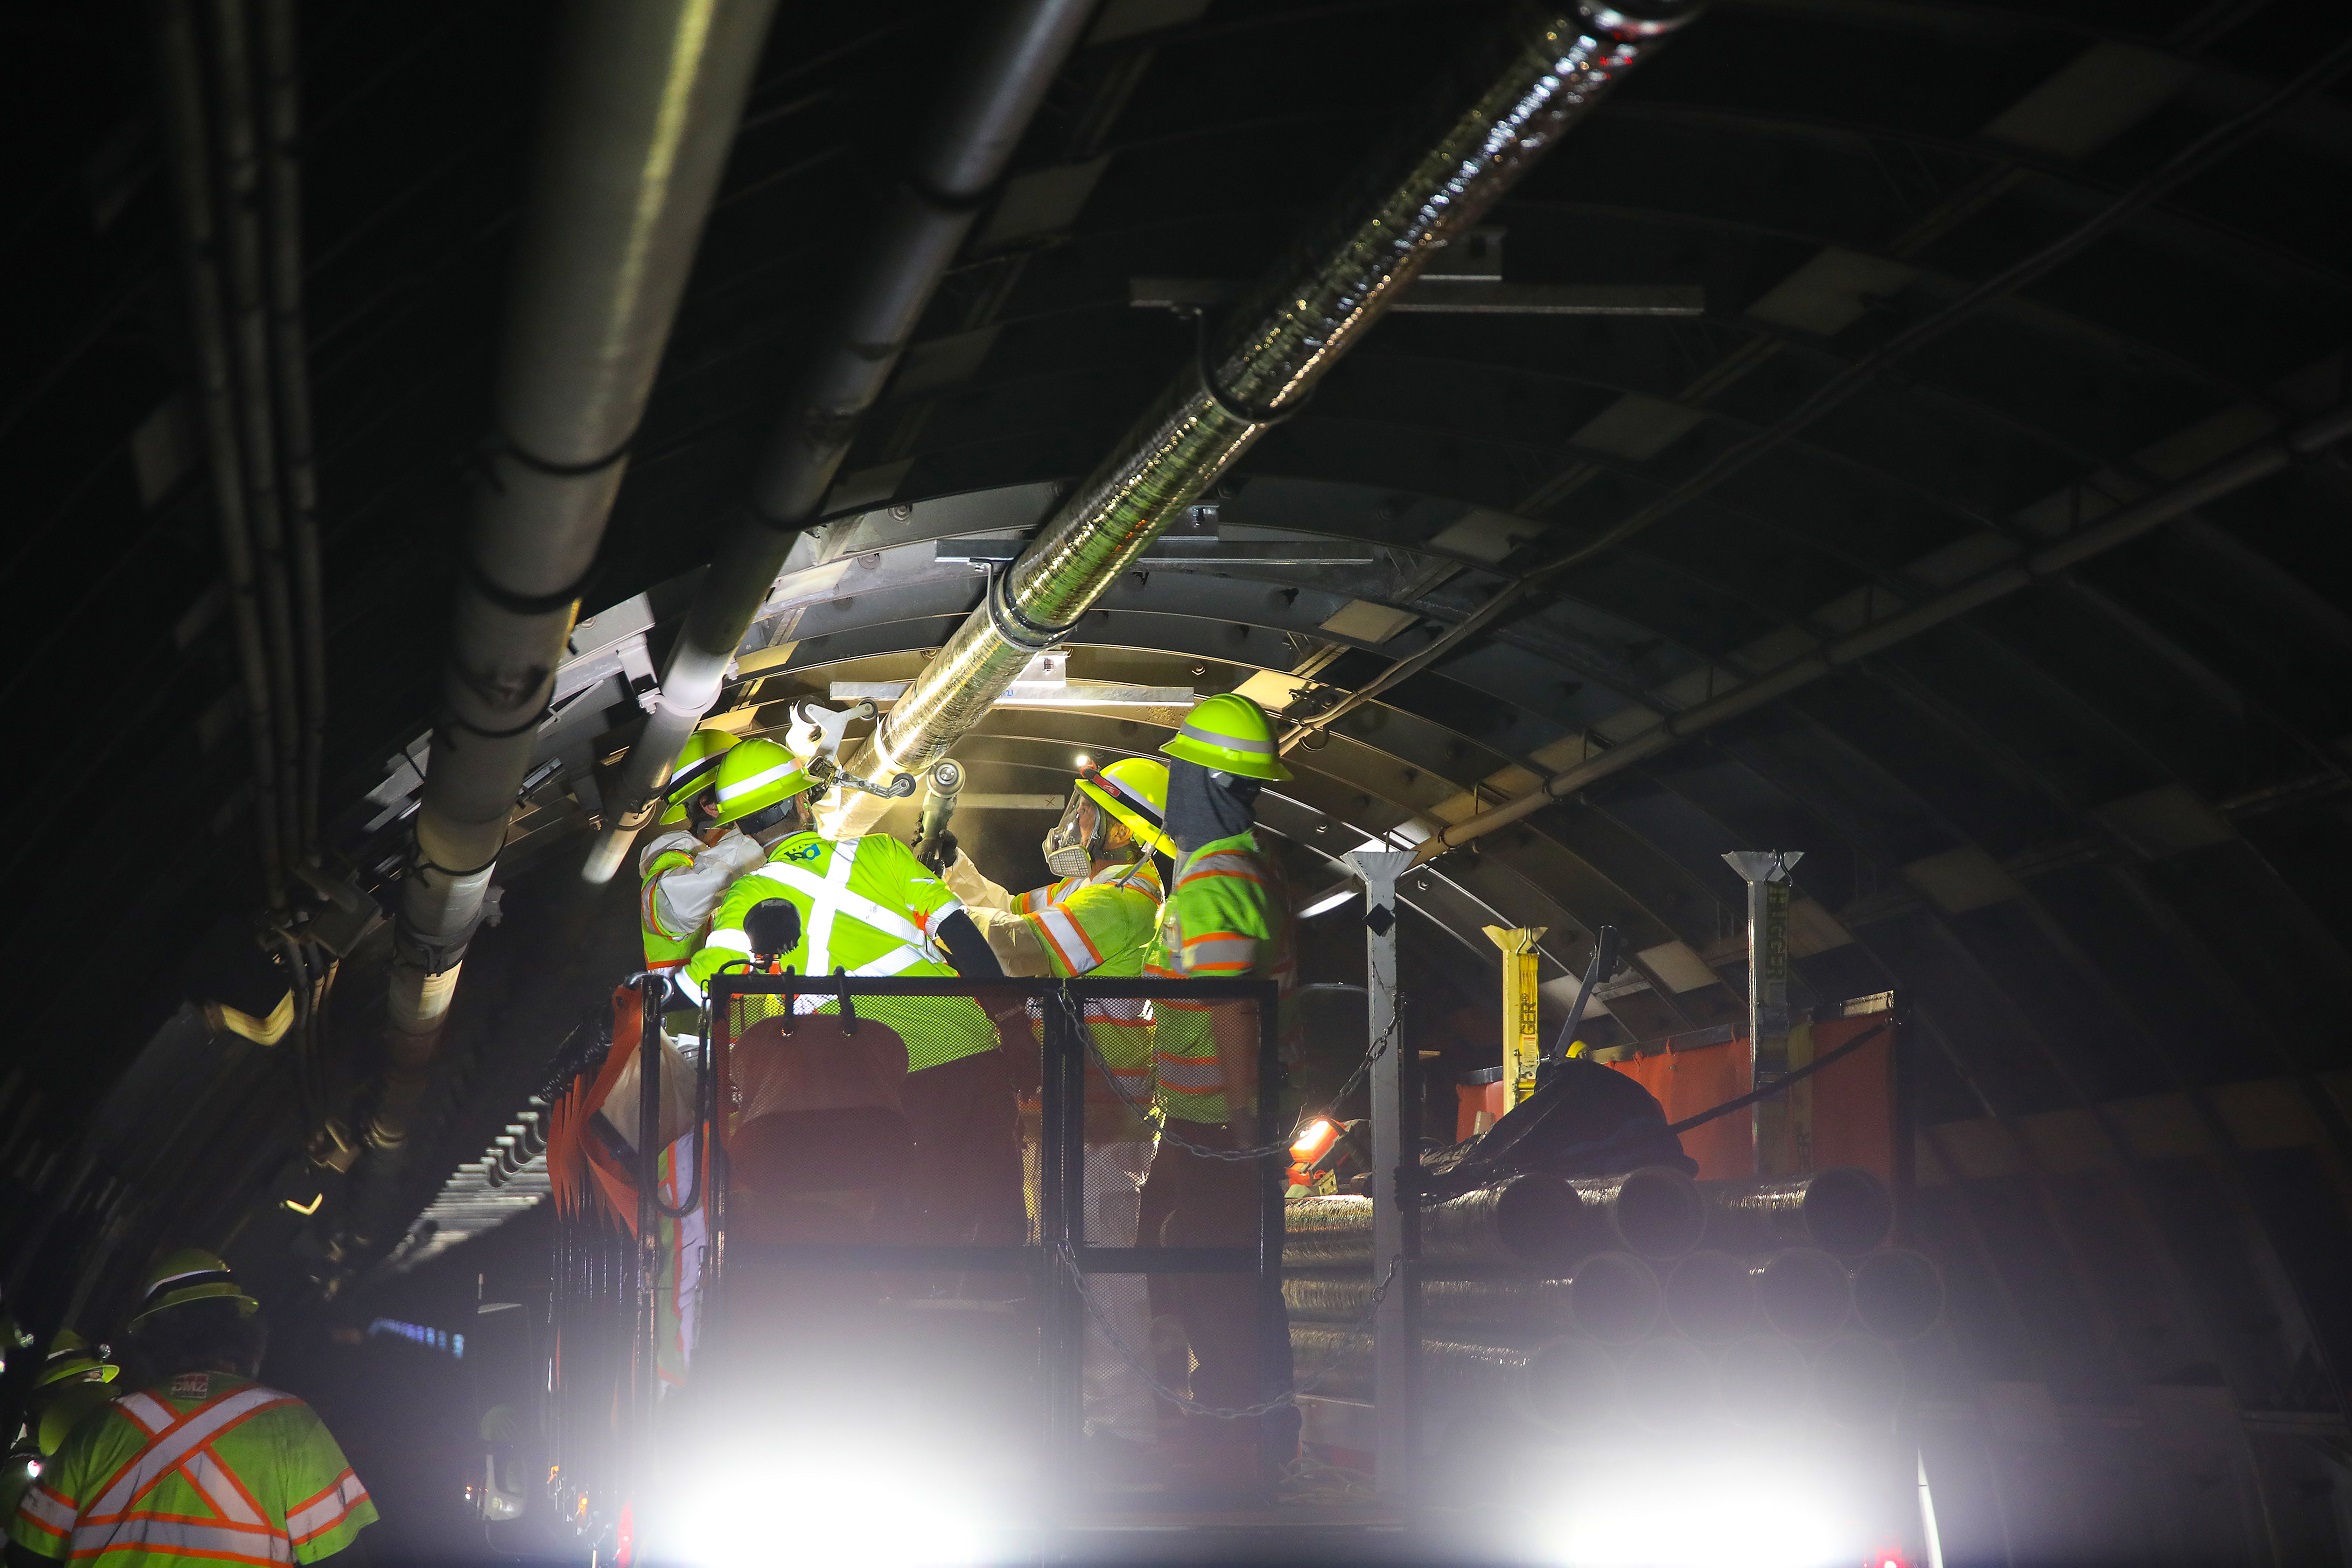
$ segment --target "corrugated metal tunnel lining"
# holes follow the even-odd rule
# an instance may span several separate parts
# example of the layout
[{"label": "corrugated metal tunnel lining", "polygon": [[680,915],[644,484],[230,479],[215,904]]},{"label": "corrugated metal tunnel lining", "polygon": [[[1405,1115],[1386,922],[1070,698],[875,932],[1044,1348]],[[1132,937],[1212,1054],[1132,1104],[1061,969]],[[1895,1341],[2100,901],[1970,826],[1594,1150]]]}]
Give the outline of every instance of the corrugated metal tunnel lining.
[{"label": "corrugated metal tunnel lining", "polygon": [[[1630,963],[1599,998],[1610,1043],[1693,1046],[1738,1018],[1745,965],[1726,847],[1801,847],[1794,955],[1801,1007],[1894,993],[1908,1010],[1919,1128],[1912,1234],[1949,1272],[1968,1485],[2019,1520],[2186,1452],[2273,1514],[2261,1553],[2332,1561],[2296,1534],[2342,1443],[2351,1049],[2342,1026],[2352,637],[2340,449],[2318,445],[2123,542],[1714,724],[1675,721],[2328,418],[2345,403],[2352,258],[2322,214],[2343,186],[2352,113],[2334,76],[2266,108],[2343,41],[2330,9],[1733,4],[1637,77],[1498,209],[1502,288],[1697,290],[1701,316],[1410,314],[1388,321],[1073,633],[1068,675],[1151,687],[1250,690],[1307,728],[1269,818],[1304,881],[1371,834],[1445,832],[1565,776],[1564,797],[1428,863],[1402,889],[1437,1049],[1486,1049],[1493,959],[1480,925],[1546,925],[1544,981],[1579,972],[1599,924],[1623,927]],[[350,1271],[298,1212],[340,1180],[304,1156],[316,1096],[350,1098],[378,1064],[358,1047],[305,1063],[217,1024],[248,998],[266,1023],[276,971],[243,950],[254,864],[235,648],[188,385],[138,8],[98,5],[69,32],[9,34],[29,81],[4,112],[17,144],[0,440],[17,516],[18,942],[48,977],[10,1030],[0,1160],[17,1195],[0,1235],[12,1296],[104,1211],[240,1234],[294,1293]],[[1019,542],[1194,352],[1190,327],[1134,302],[1158,279],[1228,288],[1256,275],[1482,7],[1113,4],[1075,50],[845,463],[824,531],[755,624],[723,703],[748,725],[837,681],[906,682],[978,601],[977,542]],[[890,111],[952,33],[946,8],[884,5],[788,17],[766,53],[555,699],[499,903],[397,1214],[364,1241],[380,1251],[504,1130],[627,956],[624,908],[556,894],[773,407],[900,156]],[[305,10],[304,255],[331,678],[323,808],[350,880],[378,895],[410,792],[388,764],[428,728],[443,567],[475,433],[548,16],[533,5],[440,16],[343,0]],[[1165,721],[1146,709],[1011,708],[960,746],[1002,855],[1023,854],[1075,756],[1152,751]],[[1969,304],[1972,289],[2098,223],[2211,135],[2224,156],[2017,291]],[[1966,306],[1960,322],[1802,431],[1786,415],[1921,323]],[[337,1040],[364,1037],[381,938],[351,924],[329,1015]],[[123,833],[92,832],[89,806],[163,754]],[[85,1148],[105,1174],[75,1215],[25,1221],[80,1176]],[[1674,511],[1574,567],[1552,569],[1677,495]],[[1701,495],[1692,483],[1751,442],[1770,451]],[[1443,642],[1523,583],[1510,615]]]}]

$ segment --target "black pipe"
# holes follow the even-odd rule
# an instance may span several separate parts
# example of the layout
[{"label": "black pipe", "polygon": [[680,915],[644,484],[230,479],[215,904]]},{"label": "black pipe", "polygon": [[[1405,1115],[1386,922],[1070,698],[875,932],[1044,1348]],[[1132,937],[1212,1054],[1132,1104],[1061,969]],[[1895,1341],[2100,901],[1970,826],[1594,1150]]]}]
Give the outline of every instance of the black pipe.
[{"label": "black pipe", "polygon": [[850,444],[902,357],[921,317],[1094,8],[1095,0],[1002,0],[962,56],[974,63],[936,108],[921,148],[867,242],[829,340],[811,360],[772,430],[744,507],[705,576],[662,673],[660,702],[628,758],[605,833],[592,850],[583,874],[594,883],[610,880],[646,819],[679,749],[717,697],[726,671],[800,532],[818,519]]},{"label": "black pipe", "polygon": [[206,106],[190,0],[159,0],[156,11],[155,54],[169,168],[179,216],[191,347],[190,377],[212,485],[253,768],[254,817],[265,899],[274,914],[287,908],[286,863],[279,831],[280,805],[276,768],[273,684],[262,615],[234,403],[235,385],[220,280],[220,241],[213,197]]}]

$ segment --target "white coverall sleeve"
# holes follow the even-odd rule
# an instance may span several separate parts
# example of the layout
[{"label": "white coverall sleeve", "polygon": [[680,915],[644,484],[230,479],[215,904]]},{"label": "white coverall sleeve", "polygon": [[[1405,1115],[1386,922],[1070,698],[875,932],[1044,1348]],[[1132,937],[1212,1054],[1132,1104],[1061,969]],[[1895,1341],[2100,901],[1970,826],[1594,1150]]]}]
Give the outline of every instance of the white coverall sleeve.
[{"label": "white coverall sleeve", "polygon": [[682,938],[698,930],[706,921],[736,877],[729,867],[700,859],[694,865],[669,871],[656,879],[653,890],[654,913],[665,930]]},{"label": "white coverall sleeve", "polygon": [[1021,977],[1049,977],[1052,972],[1046,952],[1031,921],[1022,915],[1005,910],[980,907],[967,904],[964,911],[981,933],[1007,975]]},{"label": "white coverall sleeve", "polygon": [[942,880],[976,919],[982,910],[1012,912],[1017,906],[1017,897],[986,877],[967,854],[959,848],[955,858],[940,874]]}]

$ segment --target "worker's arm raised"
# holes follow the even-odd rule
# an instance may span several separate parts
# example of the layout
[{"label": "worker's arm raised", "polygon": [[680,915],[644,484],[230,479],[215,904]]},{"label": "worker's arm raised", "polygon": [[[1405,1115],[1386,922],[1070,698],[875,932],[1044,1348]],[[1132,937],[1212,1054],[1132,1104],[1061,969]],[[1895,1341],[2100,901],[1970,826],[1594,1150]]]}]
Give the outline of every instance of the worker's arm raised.
[{"label": "worker's arm raised", "polygon": [[1017,907],[1016,896],[984,875],[969,856],[960,850],[940,871],[940,879],[969,910],[1010,911]]}]

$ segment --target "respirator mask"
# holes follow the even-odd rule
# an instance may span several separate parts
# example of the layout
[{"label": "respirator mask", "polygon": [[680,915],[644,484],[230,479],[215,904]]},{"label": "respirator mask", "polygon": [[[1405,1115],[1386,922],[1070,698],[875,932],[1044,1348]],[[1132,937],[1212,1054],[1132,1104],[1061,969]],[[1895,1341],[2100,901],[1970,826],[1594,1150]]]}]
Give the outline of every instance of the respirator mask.
[{"label": "respirator mask", "polygon": [[1095,861],[1105,856],[1110,816],[1074,785],[1060,820],[1042,841],[1043,858],[1050,872],[1058,879],[1087,876]]}]

